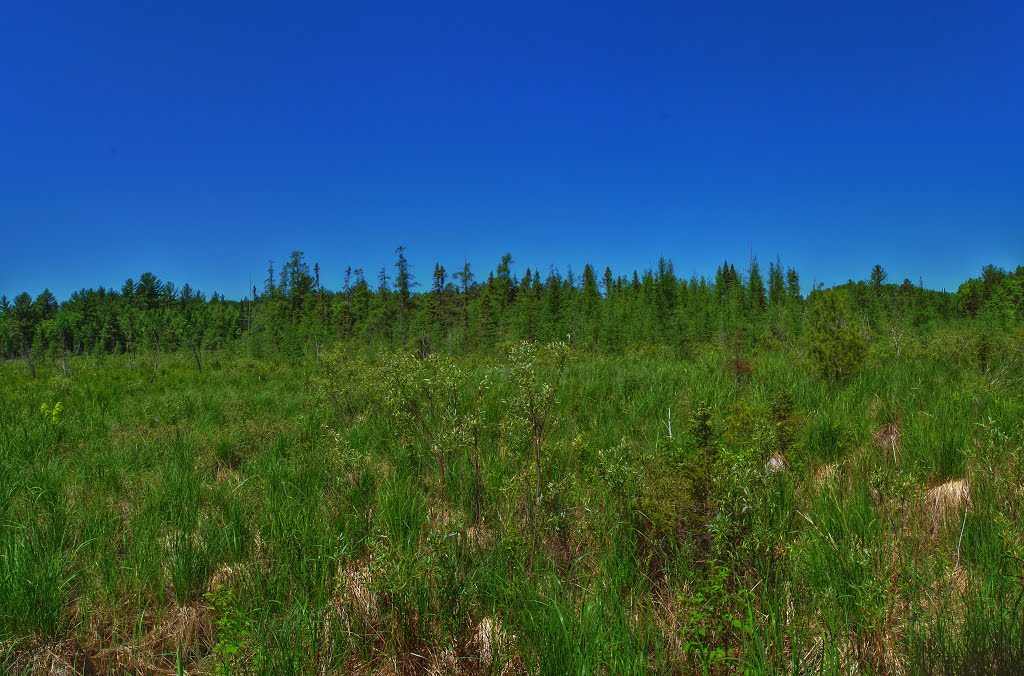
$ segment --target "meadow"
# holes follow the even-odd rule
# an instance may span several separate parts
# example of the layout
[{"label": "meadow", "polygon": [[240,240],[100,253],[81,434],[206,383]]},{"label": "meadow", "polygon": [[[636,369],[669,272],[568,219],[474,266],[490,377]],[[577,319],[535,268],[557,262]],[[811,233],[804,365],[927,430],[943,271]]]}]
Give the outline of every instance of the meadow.
[{"label": "meadow", "polygon": [[815,376],[801,349],[776,347],[741,360],[713,344],[687,355],[656,346],[605,356],[558,344],[512,343],[489,355],[419,357],[402,351],[338,347],[304,358],[255,357],[230,349],[208,354],[200,371],[186,353],[132,360],[123,355],[73,357],[68,365],[41,364],[34,379],[19,361],[0,363],[0,654],[5,673],[1015,673],[1024,667],[1024,403],[1019,335],[1014,333],[980,370],[969,334],[948,327],[919,337],[896,354],[890,343],[874,342],[860,374],[838,383]]}]

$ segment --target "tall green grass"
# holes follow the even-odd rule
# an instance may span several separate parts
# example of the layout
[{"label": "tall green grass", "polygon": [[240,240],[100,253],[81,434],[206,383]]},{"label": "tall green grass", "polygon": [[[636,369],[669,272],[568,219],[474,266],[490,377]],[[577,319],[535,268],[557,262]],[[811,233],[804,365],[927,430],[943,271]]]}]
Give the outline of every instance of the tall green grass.
[{"label": "tall green grass", "polygon": [[[69,377],[41,370],[33,380],[15,363],[0,364],[0,640],[7,671],[26,670],[42,652],[78,649],[100,671],[359,672],[569,673],[884,672],[1012,672],[1021,665],[1024,542],[1021,373],[1003,373],[999,382],[924,342],[914,354],[879,356],[852,381],[837,385],[814,378],[797,350],[779,348],[754,354],[752,375],[739,382],[726,367],[730,354],[709,347],[686,358],[654,351],[619,355],[574,355],[561,373],[540,349],[527,378],[509,357],[476,355],[424,363],[387,353],[337,352],[322,363],[214,354],[200,374],[185,357],[165,357],[158,367],[114,357],[75,359]],[[530,398],[553,392],[538,456],[526,415]],[[962,478],[969,484],[970,501],[936,514],[935,491]],[[692,421],[702,403],[710,413],[711,439],[701,440]],[[876,434],[887,424],[900,430],[896,448],[876,445]],[[58,417],[39,411],[61,401]]]}]

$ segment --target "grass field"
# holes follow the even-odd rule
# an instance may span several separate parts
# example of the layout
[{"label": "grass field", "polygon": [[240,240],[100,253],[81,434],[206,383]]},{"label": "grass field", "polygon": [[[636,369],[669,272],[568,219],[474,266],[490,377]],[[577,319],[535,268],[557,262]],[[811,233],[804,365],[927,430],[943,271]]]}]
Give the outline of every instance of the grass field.
[{"label": "grass field", "polygon": [[186,354],[129,362],[125,357],[73,358],[69,375],[42,365],[34,380],[20,362],[0,363],[0,660],[8,673],[736,673],[1019,673],[1024,667],[1024,398],[1018,348],[982,372],[959,335],[951,331],[919,340],[897,356],[876,345],[862,374],[839,386],[813,377],[797,350],[763,351],[741,368],[711,347],[686,358],[655,349],[618,356],[575,354],[564,347],[514,346],[498,356],[419,359],[397,353],[334,352],[308,361],[258,360],[228,352],[210,353],[200,373]]}]

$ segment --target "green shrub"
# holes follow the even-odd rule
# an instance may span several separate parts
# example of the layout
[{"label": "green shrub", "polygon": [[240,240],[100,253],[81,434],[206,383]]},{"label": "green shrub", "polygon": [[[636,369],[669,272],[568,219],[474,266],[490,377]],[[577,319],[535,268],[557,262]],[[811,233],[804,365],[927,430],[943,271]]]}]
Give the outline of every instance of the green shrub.
[{"label": "green shrub", "polygon": [[810,326],[807,337],[809,355],[816,371],[823,377],[837,382],[850,379],[859,372],[867,356],[868,345],[862,326],[855,322],[844,295],[837,290],[816,293],[809,309]]}]

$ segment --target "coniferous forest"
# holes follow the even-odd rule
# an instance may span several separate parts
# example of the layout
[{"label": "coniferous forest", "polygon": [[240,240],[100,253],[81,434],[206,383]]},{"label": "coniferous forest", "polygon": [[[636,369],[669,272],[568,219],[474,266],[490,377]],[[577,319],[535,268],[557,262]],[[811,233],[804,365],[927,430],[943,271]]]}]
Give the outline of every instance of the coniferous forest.
[{"label": "coniferous forest", "polygon": [[493,269],[413,270],[401,246],[393,266],[376,272],[347,268],[340,290],[321,284],[322,268],[295,251],[242,300],[143,275],[116,288],[83,289],[62,300],[47,291],[0,299],[0,664],[3,673],[380,673],[551,674],[579,673],[1020,673],[1024,665],[1024,273],[987,266],[953,292],[930,290],[919,280],[894,280],[877,264],[862,280],[826,288],[779,261],[723,262],[711,276],[685,278],[667,258],[645,271],[515,269],[509,254]]},{"label": "coniferous forest", "polygon": [[822,314],[860,332],[864,344],[887,337],[899,351],[902,337],[912,341],[943,327],[985,326],[982,335],[1016,325],[1024,316],[1024,266],[1010,272],[988,265],[952,293],[932,291],[911,280],[892,281],[880,265],[866,272],[866,279],[828,289],[818,288],[776,259],[763,271],[756,257],[740,269],[726,260],[711,277],[677,277],[672,261],[661,258],[656,268],[624,275],[586,265],[580,273],[525,269],[521,280],[512,274],[512,254],[504,254],[494,271],[474,272],[467,263],[452,272],[440,264],[421,278],[414,274],[401,246],[392,269],[382,268],[370,280],[363,269],[346,268],[342,289],[330,290],[321,285],[319,262],[310,267],[302,252],[293,252],[283,265],[269,264],[262,288],[253,287],[246,299],[227,299],[215,292],[208,296],[187,284],[179,286],[147,272],[117,288],[82,289],[61,303],[47,289],[34,298],[29,293],[0,298],[0,354],[9,359],[60,360],[72,355],[124,354],[140,358],[176,351],[189,351],[200,368],[205,354],[226,350],[254,355],[303,356],[333,344],[414,350],[423,357],[433,354],[489,353],[513,341],[566,341],[579,351],[612,354],[657,346],[685,356],[708,344],[728,347],[739,358],[757,347],[798,344]]}]

